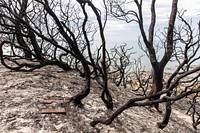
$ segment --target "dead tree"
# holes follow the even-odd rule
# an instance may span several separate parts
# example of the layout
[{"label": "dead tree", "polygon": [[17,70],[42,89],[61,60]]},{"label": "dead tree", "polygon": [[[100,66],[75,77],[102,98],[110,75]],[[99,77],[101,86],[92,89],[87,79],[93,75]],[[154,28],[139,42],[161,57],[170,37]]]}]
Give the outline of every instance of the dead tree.
[{"label": "dead tree", "polygon": [[115,83],[117,85],[115,86],[120,86],[122,84],[126,89],[127,79],[128,74],[132,68],[132,63],[130,59],[134,53],[132,48],[127,48],[127,44],[123,44],[125,45],[120,45],[119,47],[115,47],[111,49],[110,54],[110,69],[109,74],[111,81]]},{"label": "dead tree", "polygon": [[[199,61],[200,57],[198,52],[200,47],[199,28],[199,23],[196,31],[191,28],[191,24],[186,21],[183,17],[183,13],[178,13],[177,8],[178,4],[178,0],[172,0],[171,11],[167,28],[159,35],[163,35],[162,41],[160,41],[164,43],[160,47],[162,46],[164,50],[163,56],[158,61],[158,55],[156,54],[156,50],[154,42],[155,37],[156,37],[154,32],[155,28],[156,20],[155,0],[152,0],[150,8],[151,10],[151,19],[148,32],[145,31],[144,24],[142,8],[143,2],[142,0],[138,1],[139,0],[129,1],[124,0],[122,1],[109,1],[110,10],[111,14],[121,20],[123,20],[129,23],[134,22],[138,23],[142,38],[145,45],[145,49],[149,58],[152,68],[153,73],[152,76],[153,80],[152,87],[150,94],[135,98],[131,99],[113,113],[110,118],[106,119],[97,119],[90,123],[94,126],[99,123],[105,124],[109,124],[121,113],[125,110],[131,107],[138,106],[146,106],[153,105],[160,111],[158,107],[159,103],[166,103],[166,109],[164,117],[162,122],[158,122],[158,127],[162,129],[168,124],[172,109],[171,105],[176,101],[186,97],[192,97],[199,93],[200,89],[198,85],[200,66],[193,67],[193,65]],[[172,72],[166,80],[166,85],[164,85],[163,77],[165,70],[166,65],[171,61],[178,64],[173,73]],[[198,116],[193,118],[193,126],[196,127],[199,123],[198,113],[195,110],[194,106],[195,100],[191,103],[191,109],[193,108],[192,114]],[[130,4],[132,2],[135,4],[138,10],[129,10],[128,8],[122,7],[126,4]],[[176,20],[182,24],[176,26],[175,23]],[[160,99],[161,94],[167,95],[161,98]],[[149,102],[145,100],[150,99]],[[193,32],[197,31],[197,33]]]},{"label": "dead tree", "polygon": [[[153,85],[149,95],[154,94],[160,91],[162,91],[163,87],[163,75],[166,64],[168,63],[172,55],[173,51],[173,32],[175,20],[176,20],[177,8],[178,1],[177,0],[173,0],[172,4],[171,13],[167,29],[168,29],[166,38],[166,46],[165,53],[160,61],[158,60],[155,49],[154,44],[154,33],[156,21],[156,17],[155,6],[156,1],[152,0],[151,5],[151,21],[150,23],[148,32],[145,31],[144,24],[142,8],[143,1],[142,0],[140,1],[136,0],[132,3],[136,5],[137,11],[133,10],[130,10],[126,11],[126,8],[122,7],[127,3],[125,2],[130,3],[129,2],[125,0],[126,1],[109,1],[109,3],[111,11],[110,11],[112,15],[116,17],[129,23],[134,22],[138,23],[142,38],[148,53],[149,59],[152,67],[153,75]],[[159,99],[159,96],[157,96],[153,98],[154,100]],[[154,106],[159,110],[158,104]]]},{"label": "dead tree", "polygon": [[[0,3],[0,27],[1,25],[0,34],[6,36],[10,39],[2,40],[0,47],[1,48],[0,53],[2,64],[9,69],[19,71],[30,71],[48,65],[56,65],[67,71],[78,67],[73,67],[72,64],[75,66],[81,65],[83,69],[82,76],[86,78],[85,88],[84,90],[72,98],[71,101],[75,103],[76,106],[82,106],[82,99],[86,97],[90,92],[91,72],[90,67],[92,66],[96,74],[101,72],[101,77],[103,82],[102,87],[103,88],[102,97],[108,108],[112,108],[112,98],[108,90],[107,75],[105,64],[106,56],[106,43],[104,35],[104,26],[101,21],[100,11],[95,7],[91,1],[71,1],[57,0],[53,1],[43,0],[37,0],[33,1],[25,0],[2,0]],[[90,47],[91,43],[93,40],[93,36],[96,32],[98,28],[102,42],[101,46],[99,46],[102,52],[102,58],[103,64],[102,68],[97,68],[96,64],[100,62],[94,60]],[[86,8],[91,8],[95,15],[98,26],[94,22],[95,20],[90,21]],[[8,54],[4,48],[7,44],[12,54]],[[15,51],[23,51],[18,53]],[[57,12],[58,8],[60,12]]]},{"label": "dead tree", "polygon": [[[108,87],[108,78],[107,67],[106,63],[107,65],[106,59],[107,61],[107,57],[106,40],[104,34],[104,27],[106,27],[102,24],[100,12],[93,4],[93,3],[89,1],[88,4],[91,8],[95,14],[98,24],[99,28],[99,32],[101,40],[102,43],[100,48],[102,49],[101,52],[102,50],[101,56],[102,54],[102,60],[101,65],[102,63],[102,69],[100,69],[100,72],[102,76],[103,84],[102,83],[103,90],[101,96],[102,99],[108,109],[113,109],[113,101],[110,93]],[[104,2],[105,4],[105,1]],[[95,70],[95,67],[94,68]]]}]

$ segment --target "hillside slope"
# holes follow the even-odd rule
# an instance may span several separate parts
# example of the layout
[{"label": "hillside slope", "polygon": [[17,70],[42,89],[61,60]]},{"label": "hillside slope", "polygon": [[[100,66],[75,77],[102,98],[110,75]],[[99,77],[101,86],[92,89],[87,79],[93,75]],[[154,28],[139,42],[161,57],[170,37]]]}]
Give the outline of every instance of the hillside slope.
[{"label": "hillside slope", "polygon": [[[12,72],[0,66],[0,78],[1,76],[0,85],[0,132],[5,133],[7,132],[12,133],[79,133],[109,133],[107,132],[114,133],[151,133],[181,133],[200,132],[200,130],[193,130],[190,116],[186,116],[186,110],[189,105],[187,100],[180,101],[174,104],[171,118],[169,124],[165,129],[161,130],[156,127],[156,122],[162,120],[162,114],[149,110],[148,107],[134,107],[125,111],[108,126],[99,124],[94,129],[88,124],[95,118],[105,117],[113,113],[107,110],[100,98],[101,90],[96,82],[92,81],[91,93],[84,101],[84,107],[80,109],[68,104],[66,108],[66,114],[41,114],[40,111],[51,108],[58,109],[62,109],[63,104],[58,101],[62,100],[67,101],[72,96],[73,96],[83,89],[84,83],[84,79],[78,76],[80,75],[73,71],[65,72],[58,68],[50,66],[31,72]],[[130,88],[125,89],[123,88],[118,88],[111,84],[109,87],[114,100],[114,111],[129,99],[136,97]],[[52,100],[56,103],[44,103],[44,100]]]}]

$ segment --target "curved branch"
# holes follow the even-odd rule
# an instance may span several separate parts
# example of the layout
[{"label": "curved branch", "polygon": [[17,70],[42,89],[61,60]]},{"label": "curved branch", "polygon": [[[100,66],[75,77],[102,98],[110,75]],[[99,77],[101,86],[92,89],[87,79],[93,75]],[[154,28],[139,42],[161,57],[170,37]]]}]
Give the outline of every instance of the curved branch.
[{"label": "curved branch", "polygon": [[[179,95],[175,97],[171,97],[165,96],[161,99],[156,100],[152,101],[141,102],[137,102],[137,101],[141,101],[142,99],[144,100],[155,96],[156,95],[161,95],[161,93],[167,92],[166,90],[158,93],[154,95],[149,96],[141,98],[137,98],[129,100],[129,101],[120,108],[115,111],[107,120],[101,119],[96,119],[91,122],[90,125],[94,127],[95,126],[100,123],[102,124],[106,124],[107,125],[111,124],[113,120],[125,110],[131,107],[138,106],[144,106],[153,105],[159,103],[174,101],[176,101],[182,99],[182,98],[192,94],[195,93],[196,93],[200,92],[200,88],[196,88],[198,89],[194,89],[190,91],[182,93]],[[159,126],[159,128],[163,128],[167,125],[162,125],[158,124]],[[171,114],[166,114],[169,115]]]}]

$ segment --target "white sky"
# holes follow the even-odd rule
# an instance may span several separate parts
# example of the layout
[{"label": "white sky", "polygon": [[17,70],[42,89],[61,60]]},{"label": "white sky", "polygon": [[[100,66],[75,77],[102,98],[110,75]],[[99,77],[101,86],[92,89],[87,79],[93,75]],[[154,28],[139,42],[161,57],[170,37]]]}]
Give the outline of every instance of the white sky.
[{"label": "white sky", "polygon": [[[107,43],[108,49],[111,48],[116,45],[120,45],[126,43],[128,44],[129,48],[133,46],[134,50],[139,54],[136,56],[140,56],[141,52],[142,52],[140,48],[138,46],[138,36],[140,36],[140,31],[139,33],[138,25],[134,22],[133,22],[129,24],[125,23],[125,22],[114,19],[109,19],[106,26],[105,35]],[[188,20],[192,19],[194,27],[195,27],[198,21],[200,21],[200,10],[199,6],[200,4],[200,0],[179,0],[178,7],[178,11],[186,10],[188,11],[184,14],[184,18]],[[168,20],[171,9],[171,4],[172,0],[157,0],[156,3],[157,21],[156,25],[157,29],[161,29],[161,30],[168,25]],[[143,0],[143,6],[144,20],[146,28],[146,31],[148,31],[148,27],[150,19],[150,10],[149,5],[150,7],[151,0]],[[93,0],[93,3],[100,9],[102,5],[99,3],[103,0]],[[146,64],[148,64],[148,59],[147,61],[146,59],[142,61]],[[98,40],[97,38],[97,42],[98,44]]]},{"label": "white sky", "polygon": [[[183,10],[187,10],[186,14],[185,12],[185,17],[196,18],[200,18],[200,10],[199,6],[200,4],[200,0],[179,0],[178,5],[178,9],[179,11]],[[157,20],[159,21],[166,20],[168,19],[171,7],[171,4],[172,0],[157,0],[156,3]],[[144,14],[148,19],[150,11],[149,5],[150,7],[151,0],[143,0],[143,12]],[[102,4],[102,0],[93,0],[93,2],[97,7],[101,9]],[[121,27],[123,27],[118,25],[120,29]],[[126,1],[131,1],[129,0],[128,0]],[[113,21],[115,21],[117,23],[114,19]],[[130,5],[131,7],[131,4]]]},{"label": "white sky", "polygon": [[[122,43],[126,42],[129,43],[137,41],[137,39],[140,34],[138,30],[138,25],[134,22],[133,22],[129,24],[125,23],[125,22],[114,19],[109,19],[107,23],[107,27],[106,32],[105,31],[107,41],[114,44],[112,45],[114,45],[117,43]],[[179,0],[178,6],[178,10],[180,11],[183,10],[187,10],[187,11],[184,16],[184,18],[193,19],[193,24],[196,24],[200,19],[200,10],[199,6],[200,4],[200,0]],[[158,29],[160,27],[165,28],[168,24],[168,20],[171,9],[171,4],[172,0],[157,0],[156,2],[157,22],[156,24]],[[146,27],[147,25],[146,31],[147,29],[149,24],[150,18],[150,10],[149,5],[150,7],[151,0],[143,0],[143,8],[144,20]],[[101,9],[102,5],[102,3],[101,5],[102,0],[93,0],[93,2],[97,7]]]}]

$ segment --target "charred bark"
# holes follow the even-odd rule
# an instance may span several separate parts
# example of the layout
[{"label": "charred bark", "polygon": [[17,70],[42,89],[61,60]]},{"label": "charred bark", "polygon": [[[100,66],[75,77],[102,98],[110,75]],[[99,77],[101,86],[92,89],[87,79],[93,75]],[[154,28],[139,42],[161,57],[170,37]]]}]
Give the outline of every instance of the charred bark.
[{"label": "charred bark", "polygon": [[109,109],[113,109],[113,105],[112,98],[108,89],[108,79],[106,58],[107,60],[106,53],[107,53],[106,48],[106,42],[104,34],[104,29],[102,24],[101,19],[100,13],[99,13],[97,8],[95,7],[91,1],[88,1],[88,5],[90,6],[94,13],[95,13],[98,24],[99,25],[100,35],[102,43],[102,74],[103,84],[102,88],[103,86],[103,91],[101,97],[104,102],[105,103],[107,108]]},{"label": "charred bark", "polygon": [[73,102],[75,106],[82,107],[83,105],[81,101],[86,97],[87,97],[90,92],[90,83],[91,85],[90,71],[89,67],[85,60],[83,60],[81,61],[84,69],[85,74],[84,72],[84,74],[86,81],[84,89],[85,88],[82,92],[81,92],[75,96],[71,98],[70,102],[71,101]]},{"label": "charred bark", "polygon": [[[152,87],[150,91],[149,95],[152,95],[162,91],[163,89],[163,69],[157,68],[153,70],[153,76],[152,74],[153,80]],[[157,95],[155,96],[148,100],[158,100],[160,97],[160,95]],[[159,110],[159,105],[158,103],[153,106],[160,112],[161,112],[163,111]]]}]

